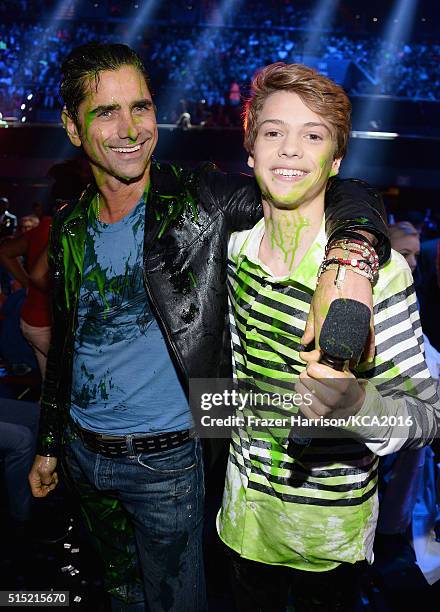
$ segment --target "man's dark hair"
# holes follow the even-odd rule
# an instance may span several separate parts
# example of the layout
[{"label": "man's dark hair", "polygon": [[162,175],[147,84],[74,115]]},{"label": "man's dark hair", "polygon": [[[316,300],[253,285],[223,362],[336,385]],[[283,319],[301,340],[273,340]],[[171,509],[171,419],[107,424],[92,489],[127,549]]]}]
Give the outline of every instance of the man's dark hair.
[{"label": "man's dark hair", "polygon": [[142,60],[138,54],[125,44],[107,44],[92,42],[75,48],[66,58],[61,66],[62,78],[60,89],[60,93],[68,114],[79,128],[79,121],[78,107],[88,94],[87,87],[93,80],[96,88],[99,83],[99,76],[102,71],[114,71],[124,66],[133,66],[143,75],[149,88],[149,77]]}]

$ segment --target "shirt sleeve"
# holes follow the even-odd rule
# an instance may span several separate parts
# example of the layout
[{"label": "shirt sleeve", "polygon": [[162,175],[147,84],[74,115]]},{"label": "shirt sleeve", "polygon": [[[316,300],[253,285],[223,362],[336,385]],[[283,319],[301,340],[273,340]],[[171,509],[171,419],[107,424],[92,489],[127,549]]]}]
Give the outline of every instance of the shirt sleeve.
[{"label": "shirt sleeve", "polygon": [[387,455],[403,448],[419,448],[431,442],[437,433],[440,416],[440,406],[435,383],[431,378],[425,359],[422,329],[410,270],[400,256],[395,253],[381,282],[382,288],[376,296],[374,310],[374,321],[376,344],[376,355],[373,363],[359,369],[358,376],[364,380],[366,394],[364,404],[347,429],[360,437],[369,449],[377,455]]}]

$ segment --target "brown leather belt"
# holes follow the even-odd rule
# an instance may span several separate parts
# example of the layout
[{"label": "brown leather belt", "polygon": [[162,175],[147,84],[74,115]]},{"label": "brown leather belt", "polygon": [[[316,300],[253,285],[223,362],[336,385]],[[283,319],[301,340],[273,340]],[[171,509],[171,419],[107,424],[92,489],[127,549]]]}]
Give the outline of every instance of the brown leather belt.
[{"label": "brown leather belt", "polygon": [[190,429],[180,431],[172,432],[151,436],[140,436],[135,434],[122,436],[113,436],[99,433],[84,429],[71,420],[72,427],[84,444],[88,450],[102,455],[108,457],[122,457],[140,453],[159,452],[179,447],[189,440],[192,436]]}]

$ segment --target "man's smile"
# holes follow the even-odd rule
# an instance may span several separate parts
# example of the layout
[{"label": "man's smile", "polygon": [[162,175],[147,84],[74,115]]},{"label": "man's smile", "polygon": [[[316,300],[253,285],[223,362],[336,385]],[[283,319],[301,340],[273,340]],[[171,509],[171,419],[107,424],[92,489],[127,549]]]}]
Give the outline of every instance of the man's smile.
[{"label": "man's smile", "polygon": [[124,154],[131,154],[135,153],[140,150],[142,146],[145,143],[138,143],[138,144],[130,146],[118,146],[120,147],[109,146],[109,149],[113,151],[114,152]]}]

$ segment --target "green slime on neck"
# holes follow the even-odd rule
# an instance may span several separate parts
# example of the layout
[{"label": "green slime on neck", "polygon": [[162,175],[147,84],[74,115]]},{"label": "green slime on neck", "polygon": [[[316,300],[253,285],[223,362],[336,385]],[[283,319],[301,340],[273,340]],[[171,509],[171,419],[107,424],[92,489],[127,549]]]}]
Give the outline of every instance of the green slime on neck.
[{"label": "green slime on neck", "polygon": [[299,214],[294,215],[288,214],[280,221],[275,222],[270,218],[268,222],[268,228],[270,228],[270,238],[272,250],[279,249],[283,255],[284,263],[288,264],[289,270],[291,270],[294,262],[295,257],[299,244],[301,233],[304,228],[310,226],[309,220]]}]

